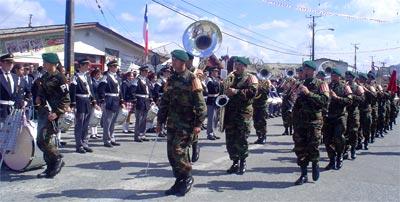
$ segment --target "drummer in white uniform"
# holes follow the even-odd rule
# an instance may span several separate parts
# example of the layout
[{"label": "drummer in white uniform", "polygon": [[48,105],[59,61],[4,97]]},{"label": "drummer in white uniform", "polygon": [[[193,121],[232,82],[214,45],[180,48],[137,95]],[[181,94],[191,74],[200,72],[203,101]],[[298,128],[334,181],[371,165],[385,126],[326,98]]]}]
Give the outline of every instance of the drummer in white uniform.
[{"label": "drummer in white uniform", "polygon": [[96,100],[94,94],[93,88],[92,81],[90,77],[87,73],[89,69],[90,65],[90,59],[86,58],[79,61],[79,65],[75,74],[71,79],[70,90],[71,108],[73,108],[76,113],[76,124],[74,130],[75,139],[76,145],[76,152],[83,154],[87,152],[94,152],[88,145],[88,131],[89,121],[92,111],[93,106],[98,110],[101,108],[96,104]]}]

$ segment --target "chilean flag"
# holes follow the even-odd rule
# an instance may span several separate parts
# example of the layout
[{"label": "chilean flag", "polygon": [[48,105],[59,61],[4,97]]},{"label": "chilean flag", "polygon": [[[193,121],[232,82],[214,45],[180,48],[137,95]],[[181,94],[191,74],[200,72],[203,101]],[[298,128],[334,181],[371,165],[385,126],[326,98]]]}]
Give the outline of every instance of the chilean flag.
[{"label": "chilean flag", "polygon": [[148,53],[148,19],[147,6],[147,2],[146,4],[144,17],[143,32],[143,37],[145,45],[145,49],[146,59],[147,61]]}]

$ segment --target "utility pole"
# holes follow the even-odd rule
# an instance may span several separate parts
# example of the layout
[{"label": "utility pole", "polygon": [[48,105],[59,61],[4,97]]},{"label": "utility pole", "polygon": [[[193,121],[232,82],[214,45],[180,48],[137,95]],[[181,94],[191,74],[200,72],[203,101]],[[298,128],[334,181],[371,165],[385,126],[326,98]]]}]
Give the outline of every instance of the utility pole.
[{"label": "utility pole", "polygon": [[370,56],[371,60],[371,70],[375,72],[375,68],[374,59],[375,56]]},{"label": "utility pole", "polygon": [[312,47],[311,60],[314,61],[315,51],[314,52],[315,48],[315,28],[316,24],[315,22],[315,18],[321,17],[321,15],[319,16],[309,16],[306,18],[312,18],[312,23],[309,27],[311,30],[312,28]]},{"label": "utility pole", "polygon": [[66,0],[66,10],[65,27],[64,48],[64,66],[66,70],[66,71],[70,73],[70,75],[73,75],[74,71],[74,1],[76,0]]},{"label": "utility pole", "polygon": [[357,45],[360,45],[356,43],[357,44],[351,44],[354,45],[354,50],[355,48],[354,55],[355,53],[354,58],[354,67],[357,72],[356,59],[356,54],[358,47]]},{"label": "utility pole", "polygon": [[32,16],[34,15],[30,14],[30,17],[28,27],[32,28]]}]

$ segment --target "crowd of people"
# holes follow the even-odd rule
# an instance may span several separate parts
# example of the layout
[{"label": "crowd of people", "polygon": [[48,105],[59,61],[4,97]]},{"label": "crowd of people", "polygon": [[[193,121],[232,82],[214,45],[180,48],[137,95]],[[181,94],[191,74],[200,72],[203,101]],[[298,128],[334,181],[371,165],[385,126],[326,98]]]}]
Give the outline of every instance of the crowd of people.
[{"label": "crowd of people", "polygon": [[[294,149],[301,174],[294,184],[299,185],[308,182],[307,167],[311,161],[313,181],[319,180],[319,171],[320,145],[324,143],[330,160],[325,170],[335,169],[339,171],[343,166],[343,159],[356,159],[356,149],[368,149],[369,144],[374,143],[375,137],[382,137],[395,124],[398,111],[398,92],[386,90],[388,86],[382,86],[375,81],[375,74],[356,73],[351,71],[342,72],[336,68],[330,68],[330,80],[325,80],[326,72],[315,73],[318,68],[314,61],[305,61],[296,71],[296,75],[278,79],[271,79],[264,75],[250,72],[247,68],[250,64],[247,58],[235,56],[229,58],[227,69],[212,55],[204,69],[199,69],[193,66],[193,55],[182,50],[171,51],[172,64],[166,65],[157,73],[149,70],[149,66],[143,65],[136,71],[121,73],[117,61],[110,61],[106,64],[108,70],[103,72],[99,69],[90,70],[91,61],[87,58],[79,60],[74,75],[69,76],[61,65],[57,55],[53,53],[42,54],[43,66],[35,70],[30,64],[22,66],[14,65],[12,53],[0,57],[0,125],[4,123],[12,108],[30,108],[36,110],[28,110],[26,116],[38,120],[37,144],[43,152],[47,167],[44,172],[38,175],[39,178],[51,178],[58,174],[64,165],[58,146],[63,143],[57,121],[66,113],[75,113],[74,133],[76,152],[83,154],[94,152],[90,145],[90,139],[102,138],[104,147],[111,148],[120,145],[114,134],[115,125],[123,110],[128,112],[122,124],[123,133],[132,134],[134,142],[142,143],[150,140],[145,134],[153,132],[159,137],[167,139],[167,155],[176,181],[164,194],[168,195],[184,195],[190,190],[194,180],[191,172],[193,163],[199,159],[200,149],[198,143],[198,134],[202,129],[206,130],[208,140],[220,139],[215,130],[225,133],[226,147],[232,164],[226,173],[243,175],[246,171],[246,160],[249,155],[248,144],[252,121],[257,137],[255,144],[265,144],[267,140],[267,118],[282,116],[284,131],[282,135],[293,135]],[[99,126],[89,124],[96,110],[102,113]],[[101,137],[98,132],[100,126],[103,130]],[[282,101],[270,101],[277,98]],[[131,123],[133,114],[135,122]],[[222,71],[227,71],[224,77]]]}]

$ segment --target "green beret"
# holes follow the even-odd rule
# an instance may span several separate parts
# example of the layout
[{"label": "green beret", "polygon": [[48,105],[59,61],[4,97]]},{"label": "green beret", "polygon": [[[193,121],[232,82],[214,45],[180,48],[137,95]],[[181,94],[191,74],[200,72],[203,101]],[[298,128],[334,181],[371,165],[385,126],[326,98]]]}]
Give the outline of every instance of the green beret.
[{"label": "green beret", "polygon": [[318,69],[317,68],[317,66],[315,62],[311,61],[307,61],[303,62],[303,67],[308,67],[314,70]]},{"label": "green beret", "polygon": [[194,59],[194,56],[188,52],[186,52],[189,58],[189,60]]},{"label": "green beret", "polygon": [[0,61],[13,60],[14,58],[13,54],[7,54],[5,55],[4,55],[0,57]]},{"label": "green beret", "polygon": [[296,71],[301,72],[303,71],[303,66],[301,66],[297,68]]},{"label": "green beret", "polygon": [[324,71],[320,71],[316,74],[319,75],[321,75],[325,77],[326,77],[326,73]]},{"label": "green beret", "polygon": [[351,71],[347,71],[346,70],[345,75],[349,75],[353,77],[354,78],[358,77],[357,76],[355,72]]},{"label": "green beret", "polygon": [[336,68],[331,68],[331,74],[336,74],[343,78],[344,78],[344,75],[340,69]]},{"label": "green beret", "polygon": [[363,73],[360,73],[359,76],[360,80],[362,78],[366,80],[368,79],[368,78],[367,74]]},{"label": "green beret", "polygon": [[239,62],[246,66],[249,65],[249,61],[244,57],[237,57],[236,60],[236,62]]},{"label": "green beret", "polygon": [[373,73],[368,73],[367,76],[368,78],[375,79],[376,77],[377,76]]},{"label": "green beret", "polygon": [[185,51],[181,50],[175,50],[171,52],[171,56],[176,58],[182,61],[187,62],[185,61],[189,60],[189,56],[188,55]]},{"label": "green beret", "polygon": [[60,62],[60,61],[57,54],[55,53],[45,53],[43,54],[42,55],[42,59],[47,62],[55,64]]}]

